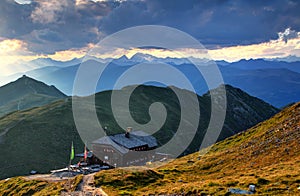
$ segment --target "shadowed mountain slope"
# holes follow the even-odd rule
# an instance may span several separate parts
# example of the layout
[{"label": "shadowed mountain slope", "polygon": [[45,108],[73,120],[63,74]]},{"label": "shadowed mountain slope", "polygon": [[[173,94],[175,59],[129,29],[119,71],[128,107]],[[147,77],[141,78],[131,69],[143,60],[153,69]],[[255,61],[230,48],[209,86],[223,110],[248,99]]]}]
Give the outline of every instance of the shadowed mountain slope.
[{"label": "shadowed mountain slope", "polygon": [[[80,154],[83,150],[83,144],[76,129],[73,117],[71,97],[67,99],[57,101],[44,106],[22,111],[15,112],[0,118],[0,151],[2,164],[0,168],[0,177],[3,178],[18,175],[28,174],[29,171],[34,170],[44,173],[52,169],[64,167],[68,164],[71,143],[74,140],[75,152]],[[176,132],[181,117],[179,102],[174,92],[169,88],[163,88],[143,85],[136,88],[130,98],[130,112],[135,121],[142,124],[150,121],[149,110],[150,105],[155,102],[161,102],[165,107],[168,115],[166,120],[162,127],[154,135],[158,140],[159,145],[162,145],[170,140]],[[228,100],[227,115],[224,126],[219,139],[223,139],[248,128],[266,119],[275,114],[278,110],[272,106],[235,88],[226,85]],[[117,124],[112,114],[111,105],[111,95],[112,91],[103,91],[95,95],[97,114],[102,126],[107,126],[107,134],[114,134],[124,132]],[[193,141],[183,154],[191,153],[198,150],[207,127],[210,117],[210,108],[211,102],[208,94],[198,97],[201,113],[199,126]],[[82,98],[77,97],[73,100],[82,100],[88,113],[89,104],[86,97]],[[92,125],[88,116],[83,111],[81,119],[85,122]],[[186,96],[190,96],[192,92],[178,89],[186,94]],[[88,143],[98,138],[92,138]],[[185,120],[189,122],[189,116]],[[192,110],[189,115],[193,115]]]},{"label": "shadowed mountain slope", "polygon": [[[246,190],[250,184],[257,186],[255,195],[299,195],[300,173],[300,142],[300,102],[285,109],[271,118],[253,127],[248,130],[228,138],[214,145],[210,148],[188,155],[172,161],[166,164],[159,162],[146,167],[131,167],[130,170],[120,168],[111,170],[101,171],[94,175],[94,179],[95,187],[101,187],[109,195],[231,195],[228,190],[231,188]],[[82,176],[78,176],[68,181],[62,181],[58,183],[48,182],[40,180],[28,180],[18,177],[7,180],[0,181],[0,191],[10,194],[22,195],[23,194],[35,194],[48,193],[59,194],[64,191],[74,191],[79,185],[82,180]],[[15,190],[23,190],[19,194]],[[208,153],[203,153],[208,150]]]},{"label": "shadowed mountain slope", "polygon": [[46,84],[28,77],[24,75],[24,76],[15,81],[1,87],[0,88],[0,116],[2,116],[13,111],[22,110],[34,107],[45,105],[59,99],[67,97],[55,87],[46,85]]}]

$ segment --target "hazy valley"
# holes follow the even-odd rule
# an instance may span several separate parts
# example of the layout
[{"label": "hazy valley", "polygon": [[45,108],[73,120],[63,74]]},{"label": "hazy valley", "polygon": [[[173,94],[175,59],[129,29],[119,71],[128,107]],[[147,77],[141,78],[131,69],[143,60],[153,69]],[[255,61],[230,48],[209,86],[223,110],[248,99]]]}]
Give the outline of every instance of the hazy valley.
[{"label": "hazy valley", "polygon": [[[200,59],[190,58],[201,64],[203,70],[209,69],[207,65],[216,63],[220,70],[225,84],[229,84],[265,101],[279,108],[298,101],[300,93],[300,85],[298,81],[300,80],[300,61],[290,62],[260,59],[254,60],[242,60],[231,63],[224,61],[218,61],[214,62],[207,59]],[[189,59],[171,58],[157,58],[151,55],[137,54],[130,58],[123,56],[117,59],[101,59],[93,58],[90,60],[99,64],[99,66],[104,66],[109,63],[97,86],[97,92],[113,89],[114,83],[118,77],[127,70],[140,63],[154,63],[156,62],[165,63],[181,71],[193,84],[197,93],[201,95],[205,93],[209,90],[206,83],[201,75],[195,68]],[[72,95],[73,84],[77,71],[84,58],[64,62],[56,61],[49,59],[40,59],[30,62],[33,67],[39,67],[39,68],[5,77],[1,77],[2,81],[10,82],[20,77],[24,74],[37,79],[48,84],[55,86],[67,95]],[[152,85],[161,86],[161,84],[151,83]],[[94,76],[92,72],[90,77]],[[168,78],[167,74],[165,77]]]}]

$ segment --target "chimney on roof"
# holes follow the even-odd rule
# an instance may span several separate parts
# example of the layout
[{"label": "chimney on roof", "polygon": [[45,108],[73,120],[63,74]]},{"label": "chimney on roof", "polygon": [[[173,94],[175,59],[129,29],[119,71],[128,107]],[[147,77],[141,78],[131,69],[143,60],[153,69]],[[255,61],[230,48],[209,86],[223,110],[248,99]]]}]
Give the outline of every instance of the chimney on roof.
[{"label": "chimney on roof", "polygon": [[125,135],[126,138],[129,138],[130,136],[130,132],[132,131],[132,127],[127,127]]}]

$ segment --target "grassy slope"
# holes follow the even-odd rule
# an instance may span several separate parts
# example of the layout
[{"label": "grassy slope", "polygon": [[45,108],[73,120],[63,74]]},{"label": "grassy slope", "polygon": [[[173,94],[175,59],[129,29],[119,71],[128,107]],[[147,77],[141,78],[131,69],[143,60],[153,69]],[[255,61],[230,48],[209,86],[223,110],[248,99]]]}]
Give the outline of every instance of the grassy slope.
[{"label": "grassy slope", "polygon": [[[300,129],[300,103],[287,108],[267,121],[261,123],[245,132],[239,134],[229,138],[212,146],[211,150],[206,154],[196,153],[188,155],[173,161],[165,165],[154,168],[141,168],[137,167],[130,170],[118,169],[102,171],[95,175],[95,182],[96,186],[100,186],[110,195],[138,195],[182,193],[193,195],[207,194],[222,195],[226,194],[229,187],[238,187],[243,189],[247,189],[249,184],[257,184],[258,195],[295,195],[300,193],[297,189],[300,183],[300,153],[299,149]],[[48,183],[40,181],[27,181],[20,177],[0,181],[0,191],[9,195],[19,195],[25,194],[46,195],[52,192],[52,196],[64,190],[68,189],[65,182],[59,183]],[[75,178],[72,182],[74,189],[80,180]],[[17,194],[15,190],[22,190]]]},{"label": "grassy slope", "polygon": [[70,180],[66,180],[57,182],[50,182],[39,180],[26,180],[22,177],[18,177],[6,180],[1,180],[0,183],[0,194],[4,196],[22,196],[27,195],[38,196],[59,195],[61,192],[66,191],[64,192],[71,191],[75,191],[79,184],[82,180],[83,175],[79,175]]},{"label": "grassy slope", "polygon": [[41,172],[49,172],[50,169],[60,168],[67,165],[70,151],[71,142],[73,141],[77,148],[83,149],[83,145],[77,133],[73,124],[70,102],[59,101],[52,104],[50,111],[48,107],[40,107],[20,112],[16,112],[0,120],[0,127],[2,128],[6,127],[10,130],[1,138],[0,147],[1,156],[0,177],[7,177],[28,174],[29,171],[34,170]]},{"label": "grassy slope", "polygon": [[[32,170],[36,170],[43,173],[47,173],[52,169],[65,167],[68,163],[71,142],[74,140],[75,152],[79,153],[83,151],[83,144],[76,130],[73,118],[71,100],[58,101],[45,106],[24,111],[15,112],[0,119],[0,136],[0,151],[1,157],[0,178],[4,178],[19,175],[25,175]],[[180,118],[180,110],[176,96],[170,89],[142,86],[136,90],[130,103],[131,113],[137,122],[144,123],[150,120],[148,113],[149,105],[154,102],[159,101],[165,105],[168,111],[168,116],[166,122],[159,132],[155,135],[161,144],[169,140],[173,134],[170,130],[177,130],[178,122]],[[102,125],[109,128],[108,134],[124,132],[116,123],[111,113],[110,102],[110,91],[98,93],[96,97],[96,103],[97,113]],[[188,149],[186,153],[195,152],[199,146],[199,142],[209,118],[209,109],[210,103],[208,97],[199,97],[201,110],[201,120],[199,130],[193,144]],[[253,113],[245,113],[244,118],[255,120],[247,122],[244,124],[240,124],[240,131],[266,118],[273,113],[267,110],[274,108],[264,103],[260,104],[258,100],[251,98],[252,102],[252,106],[254,110],[265,105],[268,109],[261,113],[261,119],[255,119]],[[230,130],[235,130],[239,124],[233,124],[234,118],[238,114],[228,108],[228,118],[226,122],[227,126],[222,135],[224,137],[234,134]],[[239,92],[239,101],[230,98],[228,102],[234,106],[245,103],[241,97],[245,97],[249,100],[249,96]],[[85,119],[84,122],[89,123],[89,119]],[[235,88],[229,91],[235,91]],[[243,120],[237,121],[243,123]],[[246,102],[250,105],[251,102]]]},{"label": "grassy slope", "polygon": [[20,99],[12,101],[2,106],[0,106],[0,117],[1,117],[11,112],[19,110],[23,110],[39,106],[47,105],[48,104],[56,101],[62,98],[52,97],[47,95],[39,94],[28,94]]},{"label": "grassy slope", "polygon": [[65,95],[56,88],[53,86],[46,85],[45,83],[35,80],[26,76],[24,76],[15,81],[0,87],[0,105],[2,105],[12,101],[13,100],[19,99],[26,95],[34,93],[35,94],[40,94],[58,98],[63,98],[67,95]]},{"label": "grassy slope", "polygon": [[44,105],[66,97],[65,95],[53,86],[49,86],[44,83],[25,76],[24,76],[15,81],[0,87],[0,117],[14,111],[27,109]]},{"label": "grassy slope", "polygon": [[209,153],[202,156],[198,153],[191,154],[173,161],[163,166],[154,169],[133,171],[119,169],[99,172],[95,177],[97,185],[102,187],[105,191],[111,195],[117,195],[128,194],[137,195],[182,193],[199,194],[209,194],[224,195],[229,187],[238,187],[244,189],[248,189],[248,184],[257,184],[258,195],[273,195],[277,194],[288,195],[295,195],[300,193],[298,189],[300,182],[300,103],[288,108],[276,115],[272,118],[246,131],[213,145]]}]

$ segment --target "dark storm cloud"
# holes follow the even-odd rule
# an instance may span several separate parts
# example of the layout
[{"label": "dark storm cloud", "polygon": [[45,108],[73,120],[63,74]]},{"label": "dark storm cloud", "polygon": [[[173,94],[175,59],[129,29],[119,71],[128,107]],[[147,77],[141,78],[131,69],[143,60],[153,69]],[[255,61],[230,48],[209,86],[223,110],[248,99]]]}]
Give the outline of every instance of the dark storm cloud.
[{"label": "dark storm cloud", "polygon": [[12,0],[4,0],[0,2],[1,13],[0,11],[0,37],[7,38],[14,38],[23,40],[28,43],[28,49],[34,52],[39,53],[53,54],[56,51],[83,47],[90,43],[94,43],[98,42],[101,35],[98,28],[99,26],[99,21],[112,10],[115,3],[109,2],[101,2],[83,1],[83,3],[78,4],[73,0],[50,0],[34,0],[31,4],[21,5],[16,3]]},{"label": "dark storm cloud", "polygon": [[63,41],[63,37],[59,34],[56,32],[52,31],[48,29],[44,29],[40,30],[36,32],[36,36],[37,40],[43,40],[51,42],[58,42]]},{"label": "dark storm cloud", "polygon": [[32,4],[24,5],[17,4],[15,1],[11,0],[3,0],[1,1],[0,2],[0,36],[2,37],[11,38],[15,38],[17,37],[31,32],[36,26],[32,24],[29,20],[30,15],[33,9],[33,5]]},{"label": "dark storm cloud", "polygon": [[281,0],[273,1],[202,1],[193,0],[181,1],[170,1],[149,0],[136,3],[137,2],[128,1],[123,3],[102,20],[101,29],[109,34],[124,28],[142,24],[158,24],[171,26],[179,29],[191,34],[204,44],[213,47],[218,45],[225,46],[258,43],[278,38],[278,32],[282,32],[289,27],[294,30],[300,31],[300,5],[298,1]]},{"label": "dark storm cloud", "polygon": [[0,0],[0,36],[2,39],[9,38],[15,38],[23,40],[28,43],[28,49],[38,53],[53,53],[56,51],[82,47],[89,43],[97,43],[100,38],[122,29],[138,25],[144,25],[151,24],[164,25],[177,28],[190,34],[200,41],[206,46],[211,48],[221,46],[237,45],[257,43],[278,38],[278,32],[283,32],[288,28],[295,32],[300,32],[300,6],[299,2],[290,0],[260,1],[256,0],[252,1],[202,0],[162,0],[124,1],[120,2],[108,1],[95,2],[87,0],[33,0],[31,4],[18,4],[11,0]]}]

